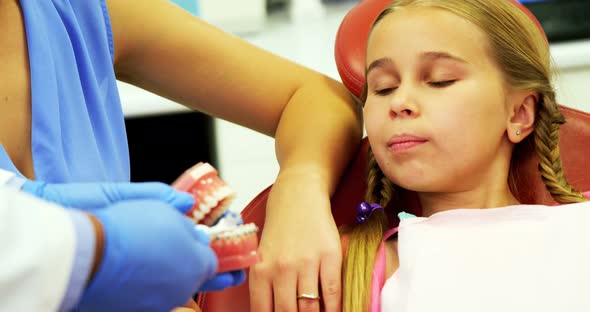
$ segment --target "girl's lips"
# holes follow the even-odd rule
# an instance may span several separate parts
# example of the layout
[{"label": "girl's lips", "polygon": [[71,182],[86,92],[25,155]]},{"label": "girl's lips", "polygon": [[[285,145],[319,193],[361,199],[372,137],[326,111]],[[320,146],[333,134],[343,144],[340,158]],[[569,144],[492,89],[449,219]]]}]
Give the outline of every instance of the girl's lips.
[{"label": "girl's lips", "polygon": [[403,134],[401,135],[396,135],[390,138],[387,144],[390,151],[395,152],[401,152],[406,151],[423,144],[428,141],[424,138],[412,135]]},{"label": "girl's lips", "polygon": [[389,146],[389,149],[394,152],[400,152],[405,151],[422,144],[426,142],[427,141],[404,141],[406,142],[395,143]]}]

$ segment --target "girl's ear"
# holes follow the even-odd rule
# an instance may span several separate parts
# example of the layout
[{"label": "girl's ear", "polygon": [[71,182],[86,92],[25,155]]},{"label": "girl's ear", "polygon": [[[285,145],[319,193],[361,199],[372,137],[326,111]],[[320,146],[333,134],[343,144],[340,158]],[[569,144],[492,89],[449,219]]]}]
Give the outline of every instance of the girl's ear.
[{"label": "girl's ear", "polygon": [[518,143],[525,139],[530,134],[534,131],[534,126],[536,110],[536,105],[539,97],[536,93],[528,91],[514,92],[509,98],[509,103],[510,115],[507,124],[507,136],[512,143]]}]

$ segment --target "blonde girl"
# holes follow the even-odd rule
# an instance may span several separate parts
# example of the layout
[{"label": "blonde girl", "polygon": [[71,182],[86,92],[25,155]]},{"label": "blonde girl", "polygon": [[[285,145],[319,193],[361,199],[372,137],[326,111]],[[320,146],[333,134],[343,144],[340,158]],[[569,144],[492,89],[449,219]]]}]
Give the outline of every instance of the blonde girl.
[{"label": "blonde girl", "polygon": [[[439,212],[460,208],[491,208],[518,205],[513,174],[513,170],[526,153],[535,152],[539,159],[539,172],[548,190],[556,201],[563,204],[582,202],[588,200],[569,184],[563,174],[559,151],[559,128],[565,121],[557,106],[552,81],[548,44],[543,34],[529,17],[510,0],[398,0],[389,5],[374,22],[368,42],[366,62],[366,83],[364,93],[364,120],[370,144],[367,202],[404,210],[396,202],[396,194],[404,190],[414,191],[420,202],[423,216],[428,217]],[[372,212],[363,222],[345,232],[348,239],[343,269],[343,311],[378,311],[379,303],[374,289],[376,256],[389,226],[388,217],[394,212],[371,208]],[[397,267],[397,244],[394,238],[386,241],[384,247],[388,256],[386,275],[391,275]]]}]

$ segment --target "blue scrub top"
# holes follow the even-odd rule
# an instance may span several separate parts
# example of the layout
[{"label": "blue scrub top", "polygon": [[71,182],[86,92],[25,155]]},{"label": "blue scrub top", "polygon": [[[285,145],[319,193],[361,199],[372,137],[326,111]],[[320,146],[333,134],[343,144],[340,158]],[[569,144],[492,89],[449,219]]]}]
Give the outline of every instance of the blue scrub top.
[{"label": "blue scrub top", "polygon": [[[113,43],[110,21],[105,0],[23,0],[21,5],[24,16],[31,74],[32,110],[32,150],[35,174],[37,180],[55,183],[66,182],[121,182],[130,180],[129,155],[124,120],[113,65]],[[0,145],[0,167],[20,174],[8,157],[4,149]]]}]

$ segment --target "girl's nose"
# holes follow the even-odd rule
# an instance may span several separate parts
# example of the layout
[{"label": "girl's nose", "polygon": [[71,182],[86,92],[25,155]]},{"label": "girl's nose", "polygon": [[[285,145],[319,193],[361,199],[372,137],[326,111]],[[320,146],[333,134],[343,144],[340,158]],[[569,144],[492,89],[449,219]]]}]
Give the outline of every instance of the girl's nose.
[{"label": "girl's nose", "polygon": [[391,118],[414,118],[418,116],[418,109],[416,104],[414,100],[407,95],[407,93],[403,93],[399,88],[394,95],[391,100],[390,105],[390,112]]}]

